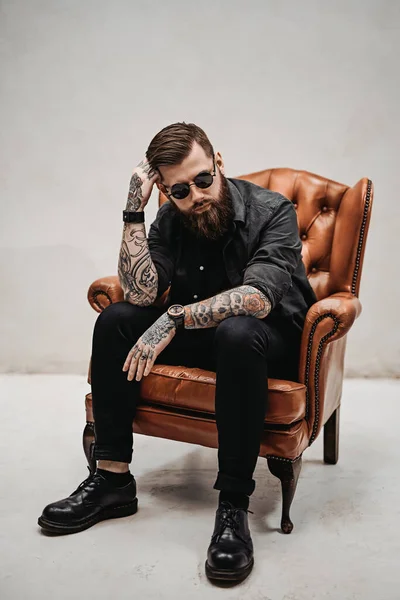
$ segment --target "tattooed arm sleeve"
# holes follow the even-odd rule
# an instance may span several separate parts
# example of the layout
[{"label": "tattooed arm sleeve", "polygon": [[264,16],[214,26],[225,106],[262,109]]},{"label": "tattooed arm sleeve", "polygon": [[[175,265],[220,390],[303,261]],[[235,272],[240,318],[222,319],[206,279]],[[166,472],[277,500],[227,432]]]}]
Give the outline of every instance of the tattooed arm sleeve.
[{"label": "tattooed arm sleeve", "polygon": [[184,328],[189,329],[205,328],[216,327],[224,319],[240,315],[247,315],[262,319],[266,317],[271,311],[271,304],[268,298],[264,294],[254,287],[244,285],[233,289],[225,291],[211,298],[189,305],[185,306],[185,317]]},{"label": "tattooed arm sleeve", "polygon": [[[152,305],[157,296],[158,278],[157,271],[152,261],[148,246],[144,223],[124,223],[123,233],[118,265],[119,280],[124,293],[124,299],[135,305],[144,306]],[[136,172],[131,179],[126,210],[131,211],[142,211],[143,196],[142,189],[142,180]]]}]

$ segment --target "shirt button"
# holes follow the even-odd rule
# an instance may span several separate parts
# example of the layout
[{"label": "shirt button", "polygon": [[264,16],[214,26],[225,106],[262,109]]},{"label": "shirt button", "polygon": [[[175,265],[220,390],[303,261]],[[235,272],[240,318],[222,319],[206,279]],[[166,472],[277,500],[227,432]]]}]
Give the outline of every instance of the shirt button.
[{"label": "shirt button", "polygon": [[204,270],[204,266],[200,266],[199,268],[201,271]]},{"label": "shirt button", "polygon": [[195,294],[193,297],[195,299],[199,298],[197,297],[199,296]]}]

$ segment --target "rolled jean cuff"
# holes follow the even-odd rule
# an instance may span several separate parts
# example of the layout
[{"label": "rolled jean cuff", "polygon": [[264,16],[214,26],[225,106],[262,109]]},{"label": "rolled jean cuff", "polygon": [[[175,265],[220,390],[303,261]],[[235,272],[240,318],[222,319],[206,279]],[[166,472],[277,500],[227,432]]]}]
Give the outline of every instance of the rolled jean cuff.
[{"label": "rolled jean cuff", "polygon": [[130,463],[132,462],[133,448],[127,449],[118,449],[108,446],[95,444],[93,456],[95,460],[107,460],[119,462]]},{"label": "rolled jean cuff", "polygon": [[219,472],[215,483],[213,488],[217,490],[221,490],[233,492],[238,492],[243,493],[249,496],[252,494],[255,488],[255,483],[254,479],[243,479]]}]

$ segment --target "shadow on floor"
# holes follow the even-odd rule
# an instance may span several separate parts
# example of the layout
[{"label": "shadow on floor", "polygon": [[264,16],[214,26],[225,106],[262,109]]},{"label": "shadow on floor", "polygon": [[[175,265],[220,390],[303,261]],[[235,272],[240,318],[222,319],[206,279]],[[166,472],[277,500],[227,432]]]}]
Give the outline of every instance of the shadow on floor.
[{"label": "shadow on floor", "polygon": [[[153,469],[142,474],[138,480],[138,492],[148,494],[167,509],[179,508],[186,511],[193,511],[216,508],[218,500],[218,491],[213,489],[214,482],[216,477],[216,462],[214,457],[199,447],[197,447],[178,460],[167,462],[160,468]],[[268,525],[267,521],[270,514],[275,512],[276,508],[280,509],[281,499],[281,490],[279,481],[269,473],[266,460],[260,457],[255,471],[256,487],[250,501],[250,509],[253,513],[252,518],[253,529],[260,531],[279,531],[279,520],[272,527]]]}]

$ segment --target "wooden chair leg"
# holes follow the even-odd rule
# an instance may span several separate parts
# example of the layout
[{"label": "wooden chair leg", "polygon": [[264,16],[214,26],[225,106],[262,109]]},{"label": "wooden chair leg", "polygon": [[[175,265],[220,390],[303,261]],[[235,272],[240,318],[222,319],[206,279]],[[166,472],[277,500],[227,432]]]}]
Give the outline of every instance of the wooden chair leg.
[{"label": "wooden chair leg", "polygon": [[332,414],[331,416],[325,424],[324,429],[324,462],[328,464],[336,464],[338,460],[339,448],[339,435],[340,413],[340,407],[338,407]]},{"label": "wooden chair leg", "polygon": [[302,464],[302,456],[293,461],[280,459],[276,457],[267,457],[268,467],[273,475],[280,479],[282,490],[282,511],[281,526],[283,533],[289,534],[293,529],[293,525],[289,514],[292,501],[295,493]]},{"label": "wooden chair leg", "polygon": [[86,458],[90,469],[92,473],[96,470],[96,461],[93,456],[94,446],[95,441],[94,422],[87,422],[83,432],[83,447]]}]

